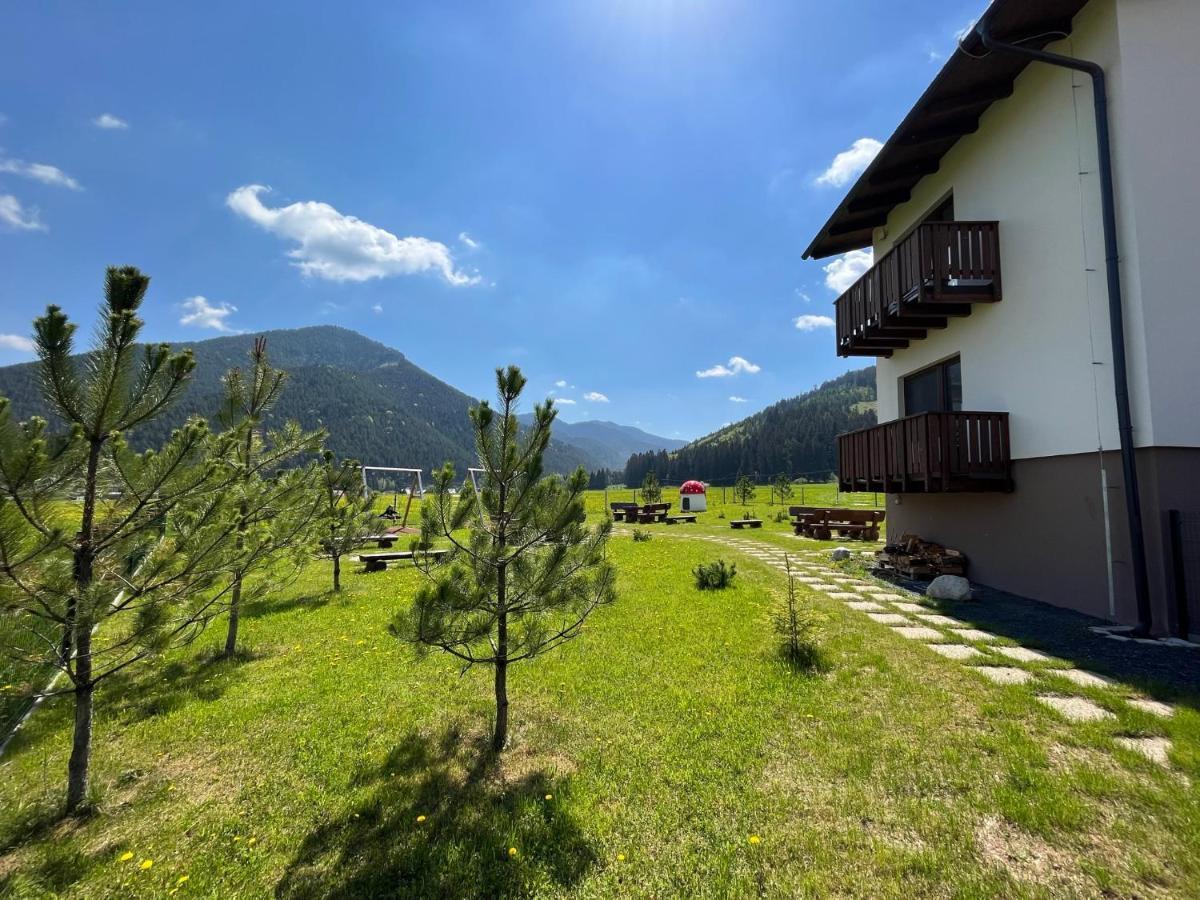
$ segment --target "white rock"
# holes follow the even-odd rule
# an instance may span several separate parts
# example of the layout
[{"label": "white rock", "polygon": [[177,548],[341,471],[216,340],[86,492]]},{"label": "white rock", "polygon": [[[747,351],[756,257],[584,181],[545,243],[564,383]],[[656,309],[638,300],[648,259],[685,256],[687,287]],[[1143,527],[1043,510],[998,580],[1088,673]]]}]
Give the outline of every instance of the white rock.
[{"label": "white rock", "polygon": [[832,560],[837,561],[848,559],[851,555],[851,550],[845,547],[837,547],[832,550],[830,555]]},{"label": "white rock", "polygon": [[931,582],[926,590],[926,596],[941,600],[965,600],[971,598],[971,587],[969,581],[964,577],[952,575],[940,575]]}]

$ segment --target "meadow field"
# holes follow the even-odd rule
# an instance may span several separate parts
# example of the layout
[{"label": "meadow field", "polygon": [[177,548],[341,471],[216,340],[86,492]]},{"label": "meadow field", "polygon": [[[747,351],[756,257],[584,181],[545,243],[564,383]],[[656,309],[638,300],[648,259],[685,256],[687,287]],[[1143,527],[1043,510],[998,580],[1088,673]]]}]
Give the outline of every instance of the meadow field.
[{"label": "meadow field", "polygon": [[[787,577],[741,545],[720,546],[732,533],[715,509],[694,526],[645,526],[651,540],[638,542],[620,525],[609,545],[619,576],[617,601],[595,613],[579,639],[511,670],[513,742],[499,758],[486,751],[492,706],[488,670],[462,668],[444,654],[418,658],[387,630],[393,615],[410,601],[420,575],[409,567],[348,576],[341,595],[328,592],[328,562],[315,560],[281,593],[256,599],[242,616],[246,650],[234,661],[217,661],[221,628],[100,692],[96,727],[95,812],[74,821],[58,819],[70,724],[70,704],[55,700],[40,708],[0,762],[0,894],[13,897],[640,896],[1194,896],[1200,877],[1200,697],[1181,697],[1171,720],[1160,720],[1084,690],[1114,710],[1114,720],[1072,726],[1036,701],[1032,685],[991,683],[806,584],[798,587],[801,605],[818,623],[819,664],[801,672],[784,663],[773,621],[787,594]],[[764,529],[744,536],[756,546],[796,556],[833,546],[793,537],[785,525],[765,515]],[[1173,742],[1170,767],[1112,749],[1114,733],[1166,734]],[[738,576],[725,591],[696,591],[690,570],[719,556],[737,564]],[[851,560],[841,575],[874,584],[860,561]]]}]

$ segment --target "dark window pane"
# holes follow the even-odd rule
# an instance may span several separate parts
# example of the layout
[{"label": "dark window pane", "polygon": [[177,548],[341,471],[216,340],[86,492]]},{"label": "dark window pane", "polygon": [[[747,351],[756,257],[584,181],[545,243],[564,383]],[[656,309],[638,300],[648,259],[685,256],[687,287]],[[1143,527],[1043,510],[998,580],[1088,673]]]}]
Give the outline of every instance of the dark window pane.
[{"label": "dark window pane", "polygon": [[944,364],[945,378],[945,409],[949,411],[962,411],[962,388],[960,359],[956,358]]},{"label": "dark window pane", "polygon": [[941,382],[942,376],[940,368],[933,368],[906,377],[904,383],[905,415],[941,410]]}]

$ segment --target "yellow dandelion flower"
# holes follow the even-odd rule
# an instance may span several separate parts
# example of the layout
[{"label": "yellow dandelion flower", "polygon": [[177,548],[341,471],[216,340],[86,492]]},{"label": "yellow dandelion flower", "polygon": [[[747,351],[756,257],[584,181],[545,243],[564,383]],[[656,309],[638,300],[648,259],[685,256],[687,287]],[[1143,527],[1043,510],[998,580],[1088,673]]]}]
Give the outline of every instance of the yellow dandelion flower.
[{"label": "yellow dandelion flower", "polygon": [[134,854],[132,851],[127,851],[119,857],[121,862],[126,862],[134,858]]},{"label": "yellow dandelion flower", "polygon": [[549,801],[553,799],[553,794],[549,793],[545,795],[545,801]]},{"label": "yellow dandelion flower", "polygon": [[153,865],[153,860],[148,858],[143,860],[140,864],[139,868],[142,870],[146,870],[150,869]]},{"label": "yellow dandelion flower", "polygon": [[257,838],[253,836],[249,838],[248,842],[247,842],[249,846],[254,846],[257,842]]},{"label": "yellow dandelion flower", "polygon": [[187,882],[190,878],[189,874],[181,875],[177,881],[177,886],[182,885]]},{"label": "yellow dandelion flower", "polygon": [[516,847],[510,847],[508,851],[509,858],[514,858],[518,855],[518,851]]},{"label": "yellow dandelion flower", "polygon": [[753,845],[757,845],[761,842],[761,838],[755,834],[749,836],[749,843]]},{"label": "yellow dandelion flower", "polygon": [[241,836],[235,836],[233,839],[234,842],[239,842],[243,839],[242,838]]},{"label": "yellow dandelion flower", "polygon": [[417,824],[425,822],[427,817],[424,815],[417,815],[416,819]]},{"label": "yellow dandelion flower", "polygon": [[626,857],[624,853],[618,853],[616,857],[617,861],[621,862],[625,861]]}]

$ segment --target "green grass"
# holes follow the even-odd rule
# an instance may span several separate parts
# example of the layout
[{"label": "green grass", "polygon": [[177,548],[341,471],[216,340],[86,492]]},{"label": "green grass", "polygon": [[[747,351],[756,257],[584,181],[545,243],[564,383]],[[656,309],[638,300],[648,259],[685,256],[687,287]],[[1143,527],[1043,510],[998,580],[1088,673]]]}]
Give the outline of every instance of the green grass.
[{"label": "green grass", "polygon": [[[635,544],[623,530],[611,542],[620,577],[618,602],[596,614],[580,639],[511,673],[513,746],[498,763],[481,748],[490,724],[490,673],[460,670],[444,655],[418,661],[386,632],[388,619],[411,596],[417,577],[411,570],[349,576],[342,596],[328,595],[326,566],[315,564],[285,594],[253,605],[242,622],[249,653],[235,663],[211,663],[222,629],[101,693],[96,732],[97,812],[80,822],[55,822],[68,748],[69,705],[59,700],[41,709],[0,767],[0,894],[22,897],[164,896],[188,875],[177,896],[241,897],[406,896],[1018,896],[1190,894],[1200,880],[1200,716],[1191,702],[1169,723],[1130,717],[1085,727],[1067,725],[1036,703],[1029,688],[995,686],[828,599],[804,591],[803,600],[820,618],[826,672],[797,674],[781,662],[770,616],[784,597],[784,577],[756,560],[688,538],[728,528],[710,516],[699,526],[651,526],[652,540]],[[1113,731],[1168,733],[1175,743],[1172,773],[1111,747]],[[689,570],[721,555],[739,564],[734,585],[723,591],[696,591]],[[806,547],[770,522],[761,537],[791,548]]]}]

